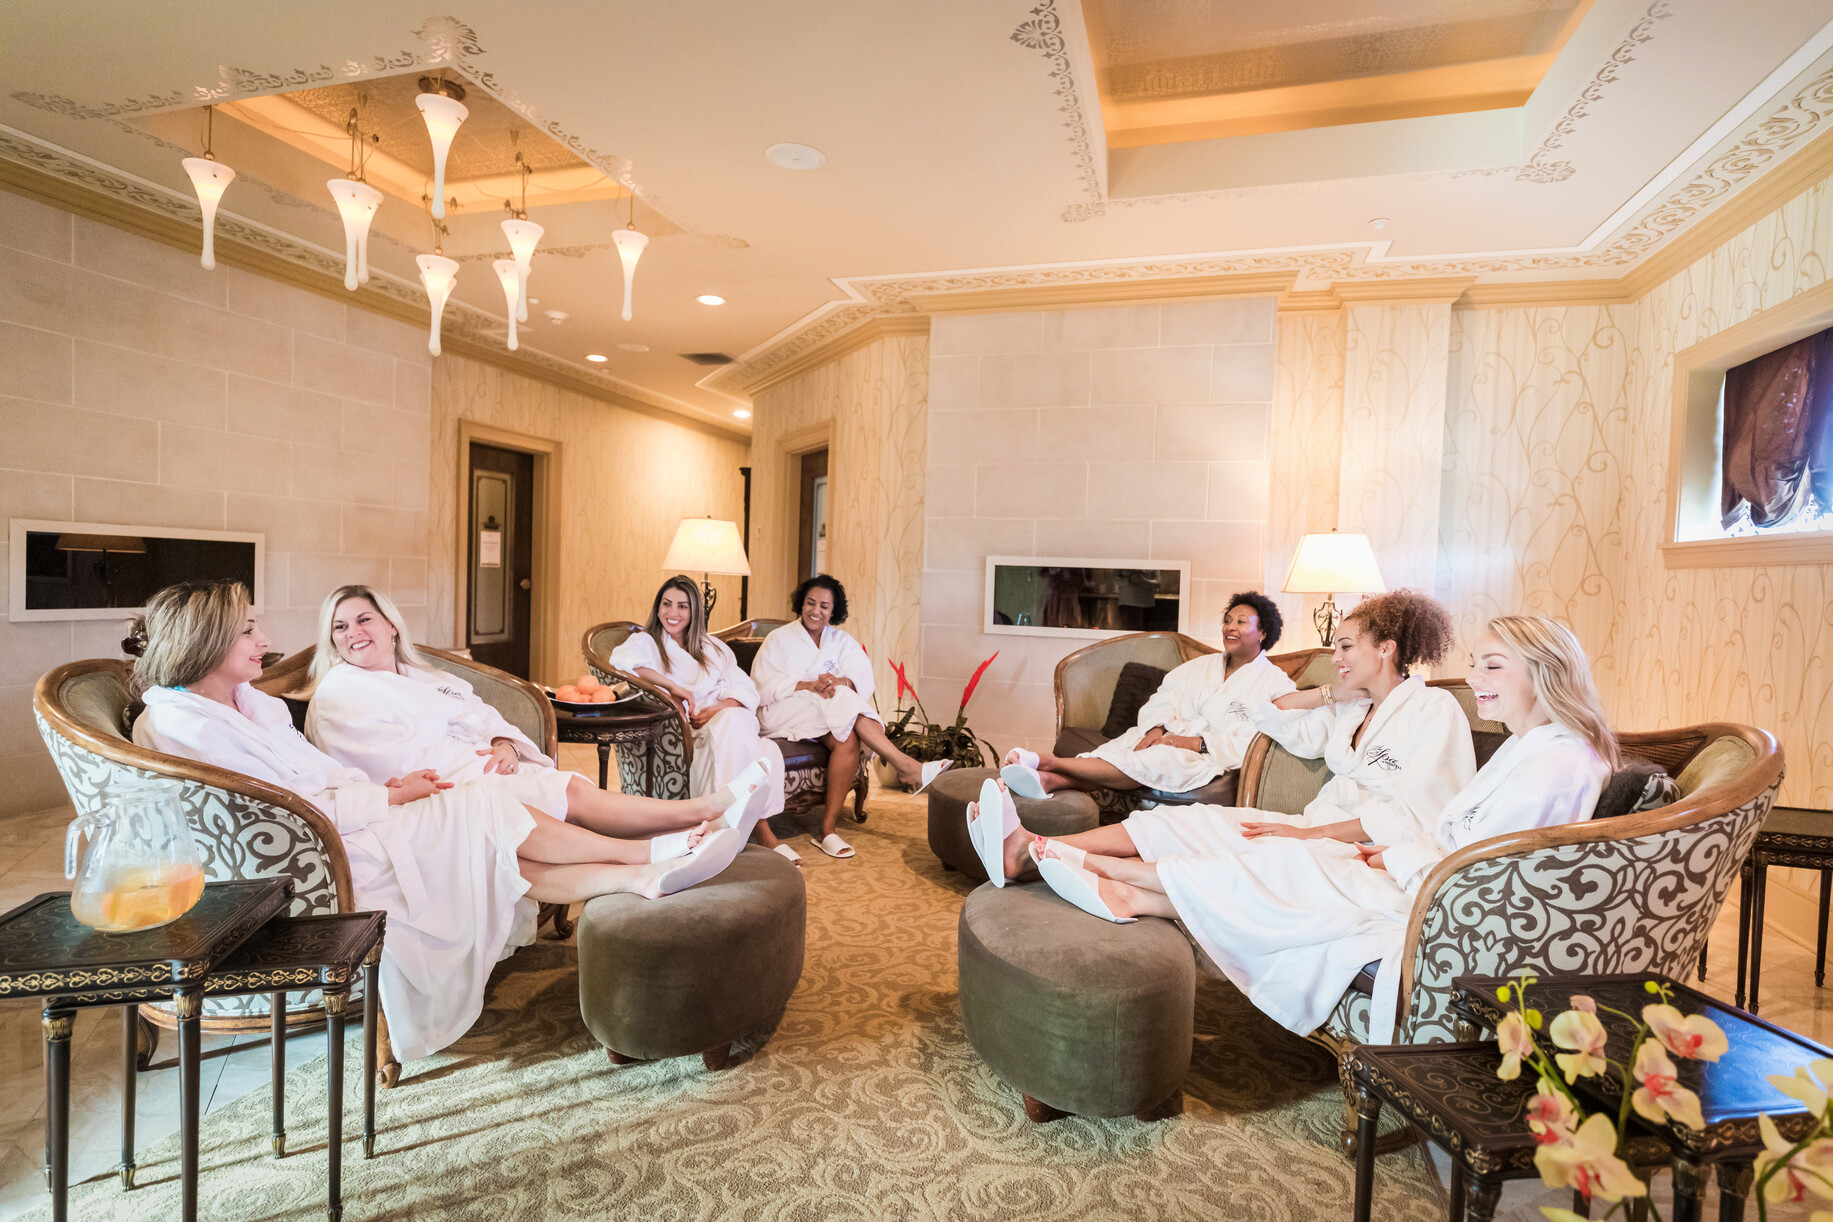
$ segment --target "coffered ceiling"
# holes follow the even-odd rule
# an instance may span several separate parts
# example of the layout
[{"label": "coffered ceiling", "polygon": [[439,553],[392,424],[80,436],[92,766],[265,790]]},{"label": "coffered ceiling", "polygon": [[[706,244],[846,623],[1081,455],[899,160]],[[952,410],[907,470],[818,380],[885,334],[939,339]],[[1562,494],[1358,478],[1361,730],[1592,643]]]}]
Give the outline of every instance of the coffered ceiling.
[{"label": "coffered ceiling", "polygon": [[[503,301],[487,260],[508,254],[499,225],[517,148],[533,166],[528,212],[546,228],[530,289],[540,299],[518,357],[610,394],[742,430],[730,414],[756,385],[867,326],[915,326],[924,309],[967,308],[1062,284],[1142,296],[1252,276],[1297,293],[1419,276],[1475,284],[1618,278],[1814,142],[1833,120],[1833,0],[924,0],[789,0],[785,3],[459,0],[447,11],[391,0],[281,7],[206,0],[134,5],[67,0],[0,7],[0,161],[9,182],[57,182],[194,224],[197,210],[178,159],[201,150],[201,106],[216,102],[215,153],[239,173],[223,201],[218,238],[328,276],[341,265],[342,231],[324,184],[347,164],[342,119],[359,104],[377,134],[371,178],[387,192],[371,244],[372,292],[403,308],[423,302],[412,258],[430,248],[430,223],[418,203],[431,163],[412,103],[419,77],[444,71],[464,83],[472,118],[455,145],[447,194],[459,201],[444,248],[463,264],[446,334],[500,344]],[[631,212],[652,241],[638,271],[634,321],[620,320],[621,274],[611,238]],[[780,169],[764,153],[779,141],[814,145],[827,159],[816,171]],[[741,358],[710,373],[679,354],[711,352]]]}]

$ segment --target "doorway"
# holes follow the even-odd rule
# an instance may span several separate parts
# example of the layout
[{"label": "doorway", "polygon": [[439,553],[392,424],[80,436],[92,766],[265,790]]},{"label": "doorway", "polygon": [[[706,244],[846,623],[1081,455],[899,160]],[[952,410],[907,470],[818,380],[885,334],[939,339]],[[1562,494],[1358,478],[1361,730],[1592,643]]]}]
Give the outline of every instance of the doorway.
[{"label": "doorway", "polygon": [[536,553],[534,500],[535,458],[532,454],[472,441],[468,453],[467,608],[464,643],[476,660],[523,678],[530,678],[532,620],[533,559]]},{"label": "doorway", "polygon": [[828,449],[823,448],[806,452],[799,456],[799,502],[797,546],[797,578],[799,582],[826,570],[828,486]]}]

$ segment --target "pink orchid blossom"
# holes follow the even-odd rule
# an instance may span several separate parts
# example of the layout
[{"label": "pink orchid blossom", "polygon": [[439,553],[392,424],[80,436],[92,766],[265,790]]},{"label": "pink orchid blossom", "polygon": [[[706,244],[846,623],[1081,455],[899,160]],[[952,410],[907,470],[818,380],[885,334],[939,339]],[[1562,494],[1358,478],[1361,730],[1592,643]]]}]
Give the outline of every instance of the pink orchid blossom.
[{"label": "pink orchid blossom", "polygon": [[1704,1124],[1699,1097],[1695,1093],[1677,1084],[1675,1067],[1661,1043],[1649,1038],[1639,1046],[1633,1070],[1635,1079],[1641,1084],[1632,1097],[1632,1105],[1638,1114],[1653,1123],[1663,1124],[1670,1118],[1696,1130],[1703,1130]]},{"label": "pink orchid blossom", "polygon": [[1780,1092],[1803,1103],[1814,1116],[1821,1116],[1826,1113],[1829,1100],[1829,1087],[1833,1087],[1833,1059],[1821,1058],[1811,1063],[1815,1076],[1810,1076],[1808,1066],[1798,1067],[1793,1075],[1770,1075],[1767,1080]]},{"label": "pink orchid blossom", "polygon": [[1541,1145],[1535,1155],[1535,1162],[1545,1184],[1552,1188],[1572,1187],[1589,1199],[1595,1195],[1613,1203],[1627,1197],[1646,1196],[1648,1188],[1615,1153],[1617,1134],[1609,1119],[1600,1113],[1588,1118],[1572,1135],[1570,1141]]},{"label": "pink orchid blossom", "polygon": [[1528,1122],[1539,1144],[1568,1144],[1578,1124],[1579,1113],[1568,1096],[1543,1078],[1538,1084],[1537,1093],[1529,1103],[1527,1111]]},{"label": "pink orchid blossom", "polygon": [[1569,1001],[1571,1009],[1593,1015],[1596,1015],[1597,1008],[1595,1000],[1588,995],[1570,995]]},{"label": "pink orchid blossom", "polygon": [[1716,1061],[1728,1050],[1728,1039],[1720,1028],[1708,1018],[1699,1014],[1684,1016],[1674,1006],[1660,1004],[1643,1007],[1642,1020],[1650,1027],[1651,1031],[1673,1055],[1688,1059]]},{"label": "pink orchid blossom", "polygon": [[1761,1180],[1771,1166],[1780,1163],[1781,1167],[1764,1186],[1764,1199],[1770,1203],[1801,1202],[1809,1191],[1826,1198],[1833,1198],[1833,1139],[1820,1139],[1784,1163],[1794,1144],[1782,1136],[1768,1115],[1759,1118],[1759,1128],[1765,1147],[1756,1157],[1754,1167],[1756,1178]]},{"label": "pink orchid blossom", "polygon": [[1502,1019],[1497,1029],[1497,1040],[1504,1061],[1497,1071],[1498,1078],[1505,1081],[1515,1080],[1519,1076],[1522,1058],[1531,1056],[1536,1049],[1526,1024],[1519,1012],[1511,1012]]},{"label": "pink orchid blossom", "polygon": [[1560,1014],[1551,1024],[1550,1035],[1555,1045],[1570,1051],[1557,1055],[1555,1059],[1569,1084],[1581,1077],[1604,1073],[1610,1066],[1604,1054],[1608,1035],[1595,1014],[1573,1009]]}]

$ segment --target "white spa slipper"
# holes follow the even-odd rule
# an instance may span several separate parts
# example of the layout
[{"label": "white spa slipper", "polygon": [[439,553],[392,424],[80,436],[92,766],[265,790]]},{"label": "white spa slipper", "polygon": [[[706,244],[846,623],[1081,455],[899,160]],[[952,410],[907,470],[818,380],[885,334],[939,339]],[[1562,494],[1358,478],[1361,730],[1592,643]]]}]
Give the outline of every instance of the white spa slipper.
[{"label": "white spa slipper", "polygon": [[1004,887],[1008,881],[1005,874],[1003,845],[1007,837],[1021,826],[1011,796],[994,780],[989,778],[983,784],[978,800],[968,812],[968,830],[971,842],[991,882],[997,887]]},{"label": "white spa slipper", "polygon": [[1038,837],[1028,847],[1027,851],[1033,862],[1041,866],[1042,861],[1046,859],[1043,852],[1046,846],[1052,846],[1056,857],[1077,869],[1085,869],[1086,850],[1052,839]]},{"label": "white spa slipper", "polygon": [[1001,764],[1012,765],[1022,765],[1033,770],[1038,770],[1040,763],[1040,756],[1035,752],[1015,747],[1009,751],[1003,759]]},{"label": "white spa slipper", "polygon": [[912,796],[922,793],[940,774],[953,766],[954,761],[949,760],[927,762],[922,764],[921,783],[913,792]]},{"label": "white spa slipper", "polygon": [[653,837],[649,841],[651,862],[667,861],[685,856],[690,852],[689,838],[693,829]]},{"label": "white spa slipper", "polygon": [[1059,858],[1045,857],[1039,864],[1040,874],[1055,893],[1078,908],[1085,912],[1116,924],[1136,923],[1137,918],[1116,916],[1100,897],[1096,876],[1087,870],[1072,866]]},{"label": "white spa slipper", "polygon": [[1000,776],[1012,792],[1033,799],[1041,799],[1048,796],[1042,785],[1040,775],[1036,768],[1022,763],[1008,763],[1001,768]]},{"label": "white spa slipper", "polygon": [[708,834],[682,864],[663,872],[655,883],[656,896],[666,896],[713,878],[729,866],[744,848],[745,840],[735,829],[721,828]]},{"label": "white spa slipper", "polygon": [[855,854],[855,850],[836,834],[832,833],[815,842],[815,847],[828,856],[840,859],[852,858]]},{"label": "white spa slipper", "polygon": [[726,826],[738,830],[747,840],[762,814],[748,814],[751,802],[756,792],[768,780],[769,772],[766,762],[760,759],[753,761],[724,787],[729,799],[722,819]]},{"label": "white spa slipper", "polygon": [[791,862],[798,868],[802,868],[803,861],[799,854],[789,845],[785,843],[780,843],[773,847],[772,851],[782,856]]}]

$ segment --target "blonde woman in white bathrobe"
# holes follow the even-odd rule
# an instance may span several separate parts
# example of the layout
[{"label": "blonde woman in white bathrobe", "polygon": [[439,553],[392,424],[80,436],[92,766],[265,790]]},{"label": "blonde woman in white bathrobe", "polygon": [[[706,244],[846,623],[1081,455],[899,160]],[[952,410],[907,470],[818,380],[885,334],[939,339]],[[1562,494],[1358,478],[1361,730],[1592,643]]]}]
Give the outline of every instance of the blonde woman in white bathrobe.
[{"label": "blonde woman in white bathrobe", "polygon": [[799,855],[776,839],[766,820],[784,809],[784,771],[781,751],[761,730],[756,714],[760,701],[757,689],[727,644],[708,632],[701,589],[690,577],[678,575],[664,582],[656,595],[644,631],[632,634],[611,653],[609,661],[617,670],[632,673],[660,686],[677,702],[691,729],[693,749],[689,781],[691,795],[709,794],[734,779],[755,762],[768,771],[747,812],[763,845],[800,864]]},{"label": "blonde woman in white bathrobe", "polygon": [[758,716],[765,734],[777,738],[823,742],[828,747],[827,788],[821,838],[815,846],[830,857],[851,858],[855,851],[835,831],[841,810],[856,778],[861,748],[870,748],[894,767],[901,781],[918,792],[950,765],[948,761],[919,763],[892,744],[871,701],[875,687],[870,661],[858,642],[837,626],[845,622],[848,611],[844,587],[833,577],[821,573],[802,582],[792,594],[791,607],[799,618],[770,632],[753,661],[751,675],[762,701]]},{"label": "blonde woman in white bathrobe", "polygon": [[[1249,710],[1254,725],[1299,758],[1323,758],[1333,775],[1299,816],[1248,808],[1199,805],[1135,811],[1126,821],[1065,838],[1073,847],[1108,856],[1202,852],[1242,847],[1247,840],[1263,836],[1332,837],[1349,842],[1372,839],[1391,844],[1430,836],[1440,810],[1476,773],[1469,723],[1455,697],[1406,672],[1443,659],[1453,639],[1450,616],[1436,600],[1406,589],[1363,600],[1340,624],[1334,643],[1339,680],[1333,685],[1290,693]],[[968,810],[970,835],[985,860],[997,834],[1006,879],[1031,870],[1027,837],[1012,814],[997,824],[979,824],[981,803]]]},{"label": "blonde woman in white bathrobe", "polygon": [[1085,855],[1046,841],[1040,865],[1047,883],[1086,910],[1114,921],[1147,914],[1179,918],[1222,971],[1263,1011],[1294,1033],[1307,1034],[1323,1022],[1365,963],[1380,960],[1370,1024],[1374,1042],[1389,1042],[1396,1016],[1400,950],[1414,897],[1436,863],[1458,848],[1501,835],[1589,819],[1606,778],[1619,761],[1615,739],[1603,717],[1582,648],[1569,629],[1540,616],[1512,616],[1493,619],[1475,648],[1469,680],[1485,717],[1506,723],[1512,735],[1469,784],[1444,804],[1428,837],[1395,844],[1350,844],[1338,839],[1265,838],[1210,854],[1182,856],[1171,842],[1142,844],[1142,860]]},{"label": "blonde woman in white bathrobe", "polygon": [[437,1051],[462,1035],[481,1012],[485,985],[510,936],[521,897],[565,904],[617,891],[657,897],[714,876],[743,848],[737,831],[703,824],[686,838],[697,841],[687,857],[653,861],[648,843],[612,839],[563,822],[541,807],[548,789],[540,783],[451,785],[425,769],[377,783],[316,749],[295,729],[285,703],[252,687],[268,647],[239,582],[184,582],[155,594],[126,644],[138,655],[133,681],[146,706],[133,726],[134,741],[144,747],[239,772],[297,793],[333,824],[348,858],[355,908],[385,910],[389,924],[379,971],[381,1003],[397,1058],[406,1061]]},{"label": "blonde woman in white bathrobe", "polygon": [[1005,758],[1001,774],[1013,792],[1037,799],[1064,788],[1088,791],[1105,788],[1122,791],[1142,787],[1173,793],[1190,792],[1237,768],[1257,731],[1250,710],[1296,689],[1292,679],[1266,656],[1282,634],[1283,622],[1276,605],[1260,593],[1242,592],[1232,597],[1222,622],[1224,651],[1195,658],[1171,670],[1139,712],[1137,726],[1090,751],[1074,757],[1061,757],[1014,748]]}]

